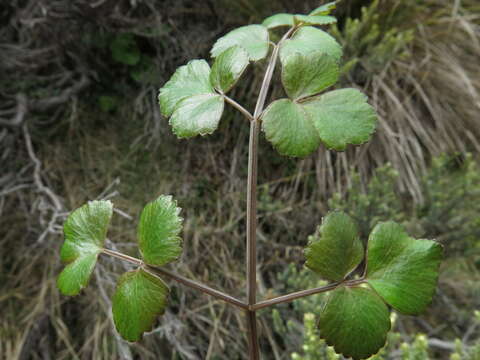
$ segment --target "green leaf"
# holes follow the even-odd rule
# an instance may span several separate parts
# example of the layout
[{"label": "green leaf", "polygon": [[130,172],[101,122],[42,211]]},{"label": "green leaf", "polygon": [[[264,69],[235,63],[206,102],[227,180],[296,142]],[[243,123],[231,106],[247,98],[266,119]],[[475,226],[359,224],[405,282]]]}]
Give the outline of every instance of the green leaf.
[{"label": "green leaf", "polygon": [[114,322],[117,330],[124,339],[132,342],[139,341],[144,333],[151,330],[157,317],[164,313],[167,303],[167,299],[169,292],[168,286],[158,277],[148,272],[141,268],[125,273],[120,278],[115,292],[113,297],[112,308]]},{"label": "green leaf", "polygon": [[[318,145],[318,137],[329,149],[344,150],[348,144],[358,145],[368,141],[376,126],[376,115],[374,110],[366,101],[366,96],[356,89],[343,89],[329,92],[322,95],[308,98],[302,102],[292,102],[284,99],[273,102],[262,114],[263,128],[267,138],[281,154],[291,156],[306,156],[315,150]],[[295,78],[285,83],[291,85],[288,91],[293,95],[308,94],[297,83]]]},{"label": "green leaf", "polygon": [[269,17],[265,19],[261,24],[269,29],[271,29],[283,26],[290,26],[290,27],[294,25],[294,15],[285,13],[279,13],[281,14],[276,14]]},{"label": "green leaf", "polygon": [[161,266],[175,260],[181,255],[182,249],[182,241],[179,235],[182,228],[182,223],[183,219],[179,216],[181,209],[177,207],[177,203],[169,196],[162,195],[152,202],[146,205],[142,212],[138,229],[139,247],[143,258],[146,264]]},{"label": "green leaf", "polygon": [[438,268],[443,256],[443,250],[441,245],[435,241],[423,239],[417,240],[408,236],[400,224],[392,222],[378,224],[370,235],[368,243],[367,268],[367,281],[377,292],[387,302],[394,308],[403,313],[412,315],[421,313],[431,301],[434,294],[438,278]]},{"label": "green leaf", "polygon": [[273,102],[262,114],[262,128],[266,135],[266,137],[274,146],[280,154],[289,156],[302,157],[310,154],[319,146],[320,140],[311,120],[304,110],[302,106],[288,99],[281,99]]},{"label": "green leaf", "polygon": [[294,23],[298,24],[307,25],[323,25],[332,24],[337,22],[337,18],[330,16],[321,16],[301,15],[295,15],[293,21],[294,19]]},{"label": "green leaf", "polygon": [[86,252],[82,256],[78,257],[75,261],[67,265],[60,274],[57,280],[57,286],[60,290],[62,294],[71,296],[76,295],[85,287],[87,286],[92,273],[98,258],[99,251],[90,253]]},{"label": "green leaf", "polygon": [[325,279],[335,281],[341,281],[353,270],[359,265],[364,256],[364,251],[362,243],[359,237],[358,229],[355,223],[349,216],[342,212],[331,212],[323,219],[321,224],[314,235],[309,237],[309,241],[305,250],[306,262],[306,266],[318,274]]},{"label": "green leaf", "polygon": [[179,102],[191,96],[203,94],[214,94],[214,90],[209,80],[210,74],[210,68],[208,64],[205,60],[192,60],[186,65],[179,67],[169,81],[160,89],[159,100],[161,111],[164,116],[169,117],[173,112]]},{"label": "green leaf", "polygon": [[173,128],[173,132],[180,138],[188,138],[199,135],[205,135],[213,133],[217,129],[224,107],[224,102],[222,96],[213,94],[205,94],[190,97],[183,100],[179,103],[170,119],[170,124]]},{"label": "green leaf", "polygon": [[251,61],[257,61],[266,57],[269,49],[269,37],[268,30],[262,25],[255,24],[241,27],[231,31],[224,36],[218,39],[211,50],[211,56],[215,58],[229,48],[237,45],[243,47],[247,52]]},{"label": "green leaf", "polygon": [[61,249],[61,260],[68,264],[58,278],[57,285],[62,293],[66,295],[76,295],[87,285],[96,262],[98,254],[103,249],[107,231],[114,207],[110,201],[91,201],[72,212],[68,217],[64,225],[64,229],[65,241]]},{"label": "green leaf", "polygon": [[367,102],[367,97],[359,91],[355,89],[342,89],[329,92],[322,95],[314,97],[303,103],[306,110],[312,117],[314,124],[323,143],[329,148],[337,150],[345,150],[347,144],[359,145],[368,141],[375,129],[377,116],[374,110]]},{"label": "green leaf", "polygon": [[387,306],[375,292],[368,288],[360,286],[354,287],[348,287],[342,286],[337,288],[329,294],[324,307],[319,318],[319,324],[320,336],[325,339],[328,345],[333,346],[336,352],[342,354],[347,358],[351,357],[355,360],[368,358],[378,352],[385,344],[386,340],[386,336],[391,326],[389,312]]},{"label": "green leaf", "polygon": [[337,1],[333,1],[326,4],[322,5],[311,12],[309,15],[313,16],[322,15],[327,15],[333,10],[337,7],[336,6]]},{"label": "green leaf", "polygon": [[290,39],[287,39],[282,45],[280,49],[280,57],[282,61],[290,54],[297,52],[299,52],[306,55],[314,51],[318,51],[319,50],[331,56],[338,61],[342,55],[342,48],[334,38],[322,30],[309,26],[305,26],[297,30]]},{"label": "green leaf", "polygon": [[282,82],[288,96],[293,99],[299,99],[317,94],[337,82],[339,74],[339,68],[337,63],[332,57],[325,54],[320,51],[316,51],[305,55],[297,52],[289,55],[283,59],[282,76]]},{"label": "green leaf", "polygon": [[249,63],[249,58],[247,53],[241,46],[232,46],[217,57],[212,67],[210,75],[210,82],[216,89],[224,93],[228,92],[240,77],[248,65]]}]

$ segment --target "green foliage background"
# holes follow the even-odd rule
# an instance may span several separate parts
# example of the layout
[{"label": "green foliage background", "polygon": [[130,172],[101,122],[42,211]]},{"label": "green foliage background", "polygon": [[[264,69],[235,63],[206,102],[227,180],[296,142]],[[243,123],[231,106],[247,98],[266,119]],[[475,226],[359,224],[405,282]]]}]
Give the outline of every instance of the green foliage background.
[{"label": "green foliage background", "polygon": [[[248,129],[242,117],[229,108],[218,132],[206,138],[178,142],[159,112],[156,92],[179,66],[194,58],[206,58],[215,39],[235,27],[258,22],[276,12],[305,13],[319,5],[318,1],[209,0],[66,1],[14,0],[0,6],[0,253],[0,359],[240,359],[245,350],[243,315],[217,301],[173,285],[170,305],[154,331],[138,344],[124,343],[113,331],[109,298],[119,274],[131,268],[102,258],[90,286],[76,299],[60,296],[54,284],[61,267],[57,253],[62,242],[61,225],[68,211],[92,199],[111,198],[117,209],[106,245],[135,255],[136,213],[161,193],[173,194],[183,209],[185,255],[172,269],[242,298],[244,294],[245,189]],[[480,292],[480,171],[478,165],[480,148],[478,55],[480,51],[480,7],[475,0],[378,1],[354,0],[342,2],[336,13],[340,20],[332,33],[345,47],[341,86],[357,86],[367,93],[381,116],[378,130],[370,144],[338,154],[319,149],[315,154],[301,161],[280,157],[265,140],[261,142],[259,201],[260,297],[266,297],[321,284],[310,272],[303,270],[302,248],[328,209],[342,209],[355,218],[365,239],[374,224],[390,218],[403,224],[412,236],[435,238],[445,245],[447,259],[442,266],[439,291],[428,311],[419,318],[398,316],[387,348],[377,359],[478,359]],[[261,312],[262,347],[265,359],[334,359],[330,349],[317,345],[315,325],[310,315],[322,304],[320,295]],[[265,63],[248,70],[230,95],[251,109],[258,92]],[[284,97],[279,77],[275,77],[272,97]],[[25,115],[18,124],[14,120],[21,111],[26,98]]]}]

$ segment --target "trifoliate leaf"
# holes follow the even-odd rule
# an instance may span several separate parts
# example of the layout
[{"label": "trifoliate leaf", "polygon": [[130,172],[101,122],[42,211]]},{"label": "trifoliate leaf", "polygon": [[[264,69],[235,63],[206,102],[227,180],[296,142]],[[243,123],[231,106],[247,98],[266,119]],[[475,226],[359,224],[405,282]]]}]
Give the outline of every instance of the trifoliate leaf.
[{"label": "trifoliate leaf", "polygon": [[173,128],[173,132],[180,138],[188,138],[199,135],[205,135],[213,133],[217,129],[224,107],[224,101],[221,95],[215,94],[203,94],[186,98],[177,105],[170,119],[170,124]]},{"label": "trifoliate leaf", "polygon": [[256,24],[241,27],[231,31],[224,36],[218,39],[211,50],[211,56],[215,58],[232,46],[240,46],[244,48],[249,55],[250,60],[255,61],[261,60],[267,55],[269,48],[269,36],[267,28],[261,25]]},{"label": "trifoliate leaf", "polygon": [[367,102],[367,97],[359,91],[355,89],[342,89],[329,92],[322,95],[311,98],[304,102],[303,105],[312,118],[315,126],[322,141],[328,148],[338,150],[345,150],[347,144],[359,145],[368,141],[375,129],[377,116],[374,110]]},{"label": "trifoliate leaf", "polygon": [[302,106],[288,99],[282,99],[273,102],[265,111],[262,116],[262,128],[266,135],[266,137],[274,146],[280,154],[289,156],[302,157],[310,154],[319,146],[320,140],[311,120],[304,110]]},{"label": "trifoliate leaf", "polygon": [[295,24],[308,25],[323,25],[332,24],[337,22],[337,18],[330,16],[323,16],[317,15],[319,16],[303,15],[295,15],[293,20]]},{"label": "trifoliate leaf", "polygon": [[125,340],[133,342],[140,340],[144,332],[150,331],[157,317],[165,312],[169,290],[168,286],[158,277],[140,268],[136,270],[128,272],[122,275],[118,282],[116,290],[113,297],[112,307],[113,317],[116,328],[119,333]]},{"label": "trifoliate leaf", "polygon": [[333,1],[326,4],[322,5],[311,12],[309,15],[313,16],[322,15],[327,15],[331,13],[331,11],[335,9],[337,1]]},{"label": "trifoliate leaf", "polygon": [[282,61],[290,54],[297,52],[299,52],[306,55],[314,51],[321,51],[331,56],[338,61],[342,55],[342,48],[334,38],[322,30],[308,25],[297,30],[290,39],[283,42],[280,49],[280,57]]},{"label": "trifoliate leaf", "polygon": [[318,274],[325,279],[335,281],[340,281],[360,264],[364,256],[364,251],[362,243],[359,237],[358,229],[355,223],[349,216],[342,212],[331,212],[325,217],[314,235],[310,236],[308,244],[305,250],[306,262],[306,266]]},{"label": "trifoliate leaf", "polygon": [[68,264],[60,275],[57,281],[57,285],[62,293],[66,295],[76,295],[87,285],[92,272],[96,263],[97,258],[104,246],[107,231],[114,207],[110,201],[90,201],[85,205],[74,211],[69,215],[64,225],[64,229],[65,241],[61,249],[61,260]]},{"label": "trifoliate leaf", "polygon": [[261,24],[269,29],[271,29],[283,26],[290,26],[290,27],[294,25],[294,14],[281,13],[280,14],[276,14],[269,17],[265,19]]},{"label": "trifoliate leaf", "polygon": [[339,74],[339,68],[337,62],[330,56],[325,54],[320,51],[316,51],[305,55],[297,52],[289,55],[283,58],[282,67],[282,82],[288,96],[292,99],[296,100],[317,94],[337,82]]},{"label": "trifoliate leaf", "polygon": [[[274,102],[262,113],[263,129],[267,138],[277,149],[281,154],[291,156],[306,156],[315,150],[318,143],[317,137],[324,143],[327,148],[343,151],[348,144],[358,145],[368,141],[376,126],[376,115],[374,110],[366,101],[366,96],[356,89],[343,89],[329,92],[322,95],[308,98],[304,101],[292,103],[284,99]],[[289,91],[295,95],[298,91],[293,86]]]},{"label": "trifoliate leaf", "polygon": [[377,353],[385,344],[387,334],[391,327],[389,311],[386,305],[380,297],[372,290],[368,288],[359,286],[355,287],[349,287],[341,286],[329,293],[323,309],[320,314],[319,321],[320,336],[325,339],[327,344],[334,347],[335,351],[342,354],[347,358],[353,358],[354,360],[365,359]]},{"label": "trifoliate leaf", "polygon": [[232,46],[218,56],[213,64],[210,76],[210,81],[213,86],[224,93],[228,92],[240,77],[248,65],[249,61],[248,53],[240,46]]},{"label": "trifoliate leaf", "polygon": [[213,94],[214,90],[209,80],[210,72],[210,68],[208,64],[205,60],[192,60],[186,65],[179,67],[171,78],[160,90],[159,97],[159,101],[162,114],[166,117],[168,117],[172,114],[178,103],[184,99],[195,95],[206,94]]},{"label": "trifoliate leaf", "polygon": [[182,228],[182,223],[183,219],[179,216],[181,210],[171,196],[162,195],[152,202],[146,205],[142,212],[138,229],[138,237],[140,250],[145,263],[153,265],[161,266],[175,260],[181,255],[182,249],[182,241],[179,235]]},{"label": "trifoliate leaf", "polygon": [[392,222],[378,224],[370,235],[368,243],[367,268],[367,281],[387,303],[400,312],[413,315],[422,312],[431,301],[435,291],[438,277],[438,270],[443,254],[442,245],[432,240],[410,238],[400,224]]}]

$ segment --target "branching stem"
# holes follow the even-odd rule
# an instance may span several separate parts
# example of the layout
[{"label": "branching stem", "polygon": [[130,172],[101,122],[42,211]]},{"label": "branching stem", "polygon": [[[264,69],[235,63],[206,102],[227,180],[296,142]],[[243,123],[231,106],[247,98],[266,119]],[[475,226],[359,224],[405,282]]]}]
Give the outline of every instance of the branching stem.
[{"label": "branching stem", "polygon": [[289,302],[300,298],[333,290],[337,287],[341,285],[348,286],[352,286],[361,284],[366,281],[363,279],[355,279],[341,282],[337,282],[326,285],[326,286],[303,290],[273,298],[261,301],[249,307],[253,311],[272,306],[277,304]]},{"label": "branching stem", "polygon": [[145,268],[149,271],[155,274],[167,276],[173,280],[186,286],[195,289],[224,301],[242,309],[248,309],[248,305],[241,301],[220,291],[214,289],[208,286],[182,276],[161,268],[145,264],[142,260],[119,252],[107,249],[103,249],[102,252],[106,254]]},{"label": "branching stem", "polygon": [[258,141],[260,126],[260,117],[263,111],[266,99],[277,60],[280,47],[283,41],[289,37],[295,29],[293,26],[274,47],[267,67],[257,101],[253,117],[250,128],[248,168],[247,191],[247,243],[246,256],[247,262],[246,266],[247,288],[247,302],[249,306],[247,313],[247,321],[249,348],[249,360],[256,360],[260,359],[256,317],[255,310],[251,308],[256,302],[256,272],[257,260],[256,237],[257,213],[257,183],[258,161]]},{"label": "branching stem", "polygon": [[236,101],[224,94],[223,93],[223,97],[225,100],[227,102],[238,110],[250,121],[254,120],[252,114],[241,105],[236,102]]}]

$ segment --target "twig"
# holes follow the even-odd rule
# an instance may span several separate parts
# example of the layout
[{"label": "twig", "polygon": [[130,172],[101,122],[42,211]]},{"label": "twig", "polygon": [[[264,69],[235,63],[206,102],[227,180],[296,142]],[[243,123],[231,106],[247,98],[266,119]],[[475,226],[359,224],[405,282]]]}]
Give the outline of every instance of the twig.
[{"label": "twig", "polygon": [[40,175],[41,169],[41,164],[40,160],[36,156],[32,144],[30,135],[27,127],[25,123],[23,126],[23,131],[26,145],[28,153],[30,158],[34,164],[34,180],[35,184],[39,190],[48,196],[52,202],[54,206],[56,211],[60,211],[63,207],[57,195],[53,193],[51,189],[44,185]]},{"label": "twig", "polygon": [[70,98],[72,96],[79,92],[85,88],[90,84],[90,81],[86,75],[82,75],[81,79],[69,88],[62,91],[61,95],[39,100],[32,102],[31,108],[36,111],[42,112],[50,109],[60,104],[66,103]]},{"label": "twig", "polygon": [[19,126],[23,124],[25,116],[27,112],[27,100],[26,96],[22,93],[20,93],[16,95],[17,100],[16,113],[15,117],[10,120],[8,120],[0,118],[0,126],[18,127]]}]

